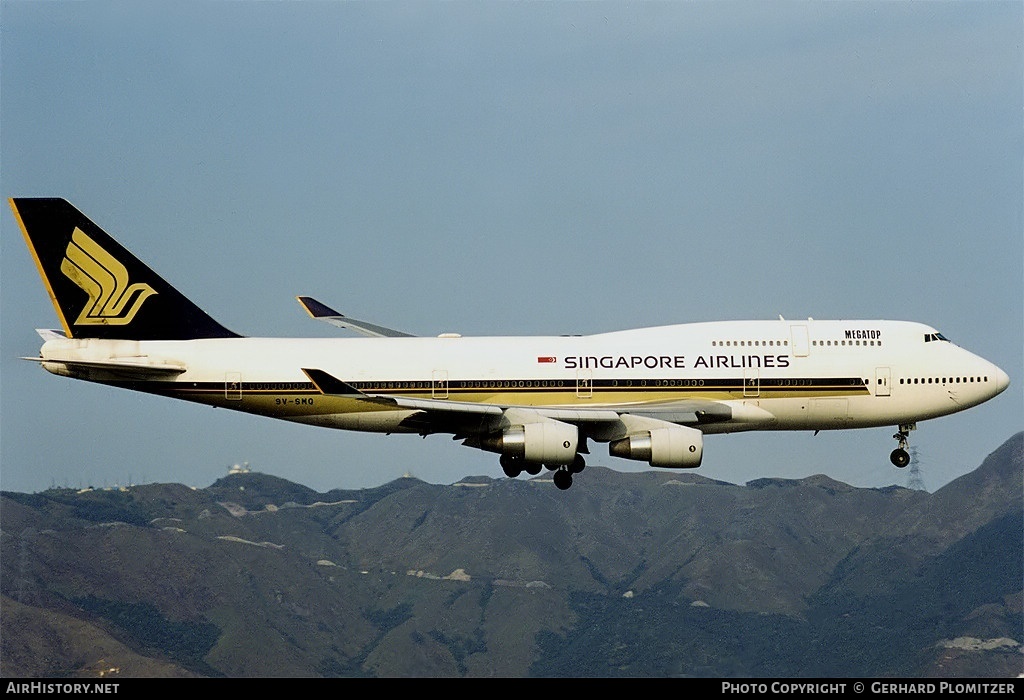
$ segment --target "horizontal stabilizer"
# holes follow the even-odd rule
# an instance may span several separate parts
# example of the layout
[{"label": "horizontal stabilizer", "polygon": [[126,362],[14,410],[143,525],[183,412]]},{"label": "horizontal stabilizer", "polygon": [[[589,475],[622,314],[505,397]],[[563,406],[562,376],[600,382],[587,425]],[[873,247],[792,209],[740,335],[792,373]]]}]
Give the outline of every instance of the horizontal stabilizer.
[{"label": "horizontal stabilizer", "polygon": [[179,365],[150,361],[147,357],[133,358],[122,358],[103,361],[46,359],[39,357],[24,357],[20,359],[38,362],[45,368],[60,374],[66,374],[58,369],[63,366],[68,374],[75,376],[100,372],[113,374],[119,377],[136,380],[170,378],[184,373],[187,368]]},{"label": "horizontal stabilizer", "polygon": [[36,329],[37,334],[45,341],[56,340],[63,340],[68,337],[61,331],[52,329]]},{"label": "horizontal stabilizer", "polygon": [[342,314],[311,297],[298,295],[297,300],[313,318],[327,322],[338,327],[351,329],[368,336],[377,337],[415,337],[411,334],[392,329],[368,322],[362,321],[348,317]]}]

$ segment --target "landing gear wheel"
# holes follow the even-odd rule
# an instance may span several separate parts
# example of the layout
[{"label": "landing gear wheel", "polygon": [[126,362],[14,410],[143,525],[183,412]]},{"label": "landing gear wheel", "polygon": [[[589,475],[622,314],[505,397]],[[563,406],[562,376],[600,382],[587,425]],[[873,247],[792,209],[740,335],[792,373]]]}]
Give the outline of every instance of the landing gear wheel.
[{"label": "landing gear wheel", "polygon": [[571,487],[573,480],[571,474],[567,468],[561,468],[554,472],[553,478],[554,484],[561,490],[566,490]]},{"label": "landing gear wheel", "polygon": [[540,473],[543,467],[542,463],[536,462],[527,462],[525,465],[525,470],[528,474],[532,475],[536,475]]},{"label": "landing gear wheel", "polygon": [[910,463],[911,458],[908,452],[900,447],[891,452],[890,459],[893,465],[899,468],[904,468]]},{"label": "landing gear wheel", "polygon": [[575,457],[573,462],[568,466],[568,470],[573,474],[577,474],[583,471],[586,467],[586,463],[582,455],[577,454]]},{"label": "landing gear wheel", "polygon": [[499,459],[499,463],[504,473],[510,478],[516,478],[522,473],[523,467],[522,460],[507,454],[503,454]]},{"label": "landing gear wheel", "polygon": [[893,465],[899,468],[904,468],[910,463],[911,459],[909,452],[907,452],[909,432],[916,429],[916,423],[910,424],[899,424],[898,431],[892,437],[898,441],[898,448],[890,454],[890,459]]}]

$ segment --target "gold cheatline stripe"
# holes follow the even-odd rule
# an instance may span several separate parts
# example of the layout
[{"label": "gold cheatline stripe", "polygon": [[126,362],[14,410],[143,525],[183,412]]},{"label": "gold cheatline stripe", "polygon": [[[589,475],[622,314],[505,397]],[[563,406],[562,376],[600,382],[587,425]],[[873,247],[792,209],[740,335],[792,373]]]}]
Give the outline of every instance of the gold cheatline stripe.
[{"label": "gold cheatline stripe", "polygon": [[[714,400],[737,400],[744,387],[741,383],[730,387],[650,387],[644,390],[620,388],[614,391],[603,391],[596,388],[588,398],[577,398],[575,386],[523,388],[465,389],[448,389],[448,396],[459,395],[464,401],[478,403],[491,403],[495,397],[500,396],[502,404],[544,405],[527,402],[538,394],[560,393],[577,400],[582,405],[592,405],[600,402],[601,394],[614,394],[615,402],[639,403],[673,398],[680,393],[699,394],[695,398]],[[815,398],[827,391],[829,396],[845,397],[871,394],[867,386],[830,385],[817,387],[780,387],[762,388],[759,397],[781,392],[787,398]],[[179,386],[174,382],[165,382],[146,390],[168,394],[197,395],[223,395],[226,390],[222,382],[207,383],[196,387]],[[329,398],[355,398],[326,395],[311,387],[306,389],[250,389],[244,388],[230,390],[244,397],[275,396],[309,396]],[[405,389],[381,391],[371,390],[370,396],[385,395],[419,399],[430,399],[434,398],[429,388]]]}]

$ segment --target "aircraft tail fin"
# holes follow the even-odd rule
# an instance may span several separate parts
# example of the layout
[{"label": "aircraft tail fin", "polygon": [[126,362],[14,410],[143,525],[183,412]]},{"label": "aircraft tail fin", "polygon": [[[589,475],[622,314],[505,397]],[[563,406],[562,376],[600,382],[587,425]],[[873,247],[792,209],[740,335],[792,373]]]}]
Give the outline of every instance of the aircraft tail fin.
[{"label": "aircraft tail fin", "polygon": [[65,331],[67,337],[139,340],[176,340],[239,336],[217,322],[163,279],[64,199],[54,198],[11,198],[9,202]]}]

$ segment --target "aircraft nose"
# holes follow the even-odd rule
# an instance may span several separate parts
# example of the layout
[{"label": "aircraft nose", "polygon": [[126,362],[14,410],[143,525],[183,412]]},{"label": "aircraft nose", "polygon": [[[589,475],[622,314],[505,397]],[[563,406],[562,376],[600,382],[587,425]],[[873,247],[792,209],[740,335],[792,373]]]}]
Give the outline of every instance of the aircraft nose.
[{"label": "aircraft nose", "polygon": [[1003,392],[1009,386],[1009,377],[1007,373],[1000,368],[993,365],[995,377],[994,378],[996,390],[996,394]]}]

